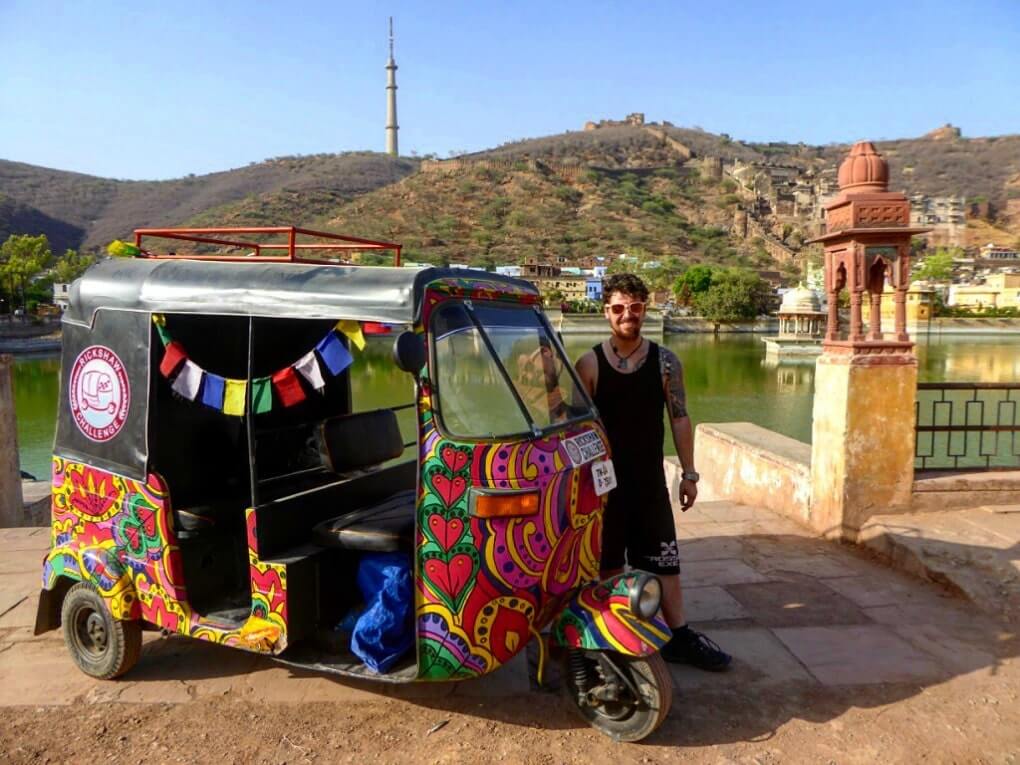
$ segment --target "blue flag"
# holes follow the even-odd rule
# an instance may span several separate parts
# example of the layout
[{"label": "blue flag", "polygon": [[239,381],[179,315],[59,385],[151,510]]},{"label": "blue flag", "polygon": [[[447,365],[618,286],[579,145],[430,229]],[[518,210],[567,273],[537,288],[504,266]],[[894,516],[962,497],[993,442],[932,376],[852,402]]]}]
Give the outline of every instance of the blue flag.
[{"label": "blue flag", "polygon": [[316,348],[325,366],[334,376],[339,374],[353,363],[353,358],[347,349],[339,339],[335,332],[330,332],[320,341]]},{"label": "blue flag", "polygon": [[208,372],[205,372],[202,383],[202,389],[200,395],[200,399],[203,404],[218,410],[223,410],[225,383],[224,378]]}]

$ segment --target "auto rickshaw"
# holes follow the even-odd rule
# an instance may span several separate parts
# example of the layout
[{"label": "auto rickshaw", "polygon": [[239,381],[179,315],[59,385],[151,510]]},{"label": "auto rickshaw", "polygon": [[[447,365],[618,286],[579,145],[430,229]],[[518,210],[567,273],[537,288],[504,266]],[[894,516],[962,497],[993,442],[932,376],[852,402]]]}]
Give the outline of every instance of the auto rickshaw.
[{"label": "auto rickshaw", "polygon": [[[615,483],[607,440],[598,416],[541,309],[538,291],[525,281],[472,270],[365,266],[345,262],[356,252],[389,251],[399,267],[400,246],[289,227],[268,229],[139,229],[127,257],[102,260],[74,283],[64,317],[61,386],[52,475],[52,547],[45,559],[35,634],[60,627],[78,668],[96,678],[111,679],[127,673],[140,658],[142,630],[155,629],[270,656],[293,667],[391,683],[469,679],[495,671],[535,640],[561,658],[564,694],[588,722],[617,740],[636,741],[652,733],[669,713],[671,678],[658,651],[671,635],[659,611],[661,587],[655,576],[635,570],[598,582],[602,500]],[[394,601],[407,649],[380,672],[367,665],[344,626],[372,594],[355,587],[367,562],[386,555],[405,561],[408,586]],[[379,407],[377,396],[354,396],[354,374],[367,357],[361,327],[366,322],[408,328],[386,342],[411,400]],[[197,250],[162,255],[153,242]]]}]

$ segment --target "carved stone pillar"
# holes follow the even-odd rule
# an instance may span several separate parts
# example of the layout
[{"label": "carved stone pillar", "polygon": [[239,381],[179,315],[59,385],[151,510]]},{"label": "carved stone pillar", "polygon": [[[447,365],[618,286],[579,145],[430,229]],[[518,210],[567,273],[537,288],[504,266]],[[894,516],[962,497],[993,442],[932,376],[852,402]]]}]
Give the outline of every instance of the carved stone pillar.
[{"label": "carved stone pillar", "polygon": [[881,341],[883,338],[881,323],[881,304],[882,292],[870,292],[869,339],[875,341]]},{"label": "carved stone pillar", "polygon": [[897,288],[894,296],[895,306],[895,314],[894,319],[895,325],[896,341],[909,342],[909,336],[906,330],[906,290],[902,288]]},{"label": "carved stone pillar", "polygon": [[852,289],[850,293],[850,330],[848,339],[852,342],[858,342],[863,340],[862,297],[862,291],[858,289]]},{"label": "carved stone pillar", "polygon": [[839,326],[838,303],[839,293],[836,291],[829,291],[827,308],[828,312],[825,339],[828,341],[835,341],[839,339],[840,326]]}]

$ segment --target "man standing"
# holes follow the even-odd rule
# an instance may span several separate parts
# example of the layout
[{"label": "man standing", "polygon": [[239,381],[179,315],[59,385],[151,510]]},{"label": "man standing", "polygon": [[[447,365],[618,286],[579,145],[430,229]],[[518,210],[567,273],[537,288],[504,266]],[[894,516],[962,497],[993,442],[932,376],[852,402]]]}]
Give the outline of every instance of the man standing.
[{"label": "man standing", "polygon": [[581,357],[575,367],[598,409],[609,438],[618,486],[610,492],[604,515],[601,573],[604,578],[622,571],[625,564],[657,574],[663,585],[662,611],[674,635],[661,651],[664,659],[718,672],[728,667],[732,658],[707,637],[689,628],[684,615],[676,534],[663,464],[663,405],[667,407],[674,444],[683,470],[680,494],[683,512],[695,503],[699,474],[695,471],[693,430],[686,410],[686,399],[681,365],[674,353],[640,336],[649,292],[639,277],[628,273],[611,276],[604,285],[604,312],[612,335]]}]

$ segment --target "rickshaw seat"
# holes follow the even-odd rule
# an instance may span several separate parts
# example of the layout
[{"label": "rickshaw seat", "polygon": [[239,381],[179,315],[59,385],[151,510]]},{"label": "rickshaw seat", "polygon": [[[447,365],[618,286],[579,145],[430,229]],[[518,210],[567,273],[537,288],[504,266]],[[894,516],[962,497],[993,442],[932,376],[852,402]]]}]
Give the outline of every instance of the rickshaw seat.
[{"label": "rickshaw seat", "polygon": [[416,494],[414,490],[407,490],[392,495],[377,504],[361,508],[318,524],[314,528],[314,540],[324,547],[371,552],[389,552],[412,549],[413,541]]},{"label": "rickshaw seat", "polygon": [[238,503],[232,502],[221,502],[208,504],[190,506],[186,508],[172,508],[174,527],[179,536],[182,531],[186,537],[214,528],[217,524],[217,520],[231,513],[237,511]]},{"label": "rickshaw seat", "polygon": [[391,409],[376,410],[331,417],[320,424],[316,434],[317,443],[323,465],[331,471],[341,474],[373,467],[400,456],[404,449],[396,415]]}]

